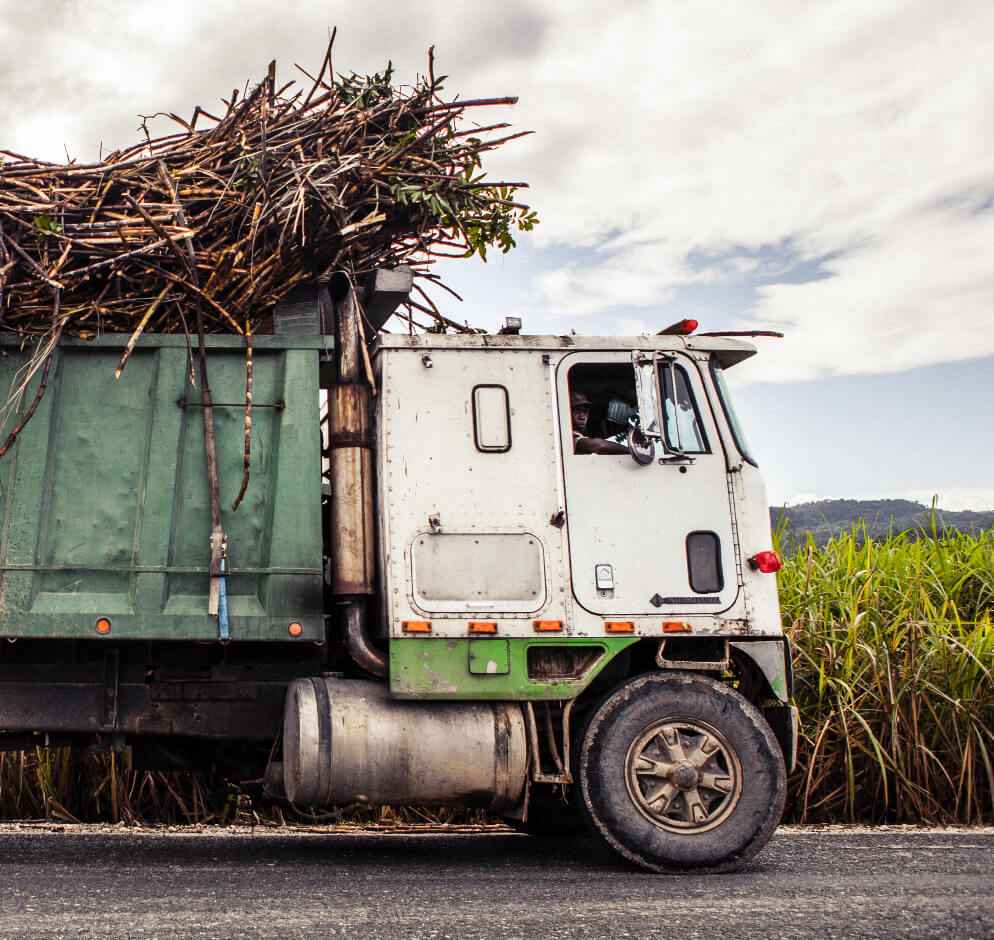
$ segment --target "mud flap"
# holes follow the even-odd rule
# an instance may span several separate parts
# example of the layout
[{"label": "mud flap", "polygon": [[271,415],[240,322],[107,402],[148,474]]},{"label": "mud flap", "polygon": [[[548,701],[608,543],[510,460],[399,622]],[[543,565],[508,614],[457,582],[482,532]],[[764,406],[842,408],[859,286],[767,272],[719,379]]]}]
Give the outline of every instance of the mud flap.
[{"label": "mud flap", "polygon": [[790,703],[766,707],[761,710],[774,733],[782,749],[788,775],[796,768],[798,746],[799,722],[799,712],[796,705]]},{"label": "mud flap", "polygon": [[799,725],[799,711],[792,702],[793,682],[792,653],[789,639],[785,636],[770,639],[731,641],[729,645],[749,658],[765,678],[772,699],[760,709],[780,743],[788,773],[792,772],[796,766]]}]

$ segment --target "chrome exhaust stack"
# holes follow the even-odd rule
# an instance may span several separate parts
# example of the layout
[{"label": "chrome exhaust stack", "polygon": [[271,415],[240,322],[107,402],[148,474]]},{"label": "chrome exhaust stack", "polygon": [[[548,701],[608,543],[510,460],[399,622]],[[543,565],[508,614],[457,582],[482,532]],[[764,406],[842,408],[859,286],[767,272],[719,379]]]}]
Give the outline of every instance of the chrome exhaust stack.
[{"label": "chrome exhaust stack", "polygon": [[331,492],[329,521],[332,594],[340,598],[346,650],[359,667],[379,679],[387,675],[386,656],[371,642],[368,626],[368,600],[375,592],[374,468],[370,410],[371,386],[360,317],[366,319],[373,331],[378,330],[410,292],[414,277],[408,269],[382,270],[373,272],[363,310],[351,284],[343,297],[335,303],[336,377],[328,393],[329,461]]}]

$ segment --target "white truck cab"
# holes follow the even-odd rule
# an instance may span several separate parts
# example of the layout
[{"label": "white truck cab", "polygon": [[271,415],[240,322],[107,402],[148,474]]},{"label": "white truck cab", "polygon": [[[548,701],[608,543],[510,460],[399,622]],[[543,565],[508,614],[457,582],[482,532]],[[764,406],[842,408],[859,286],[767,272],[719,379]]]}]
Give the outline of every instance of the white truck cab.
[{"label": "white truck cab", "polygon": [[[432,637],[465,637],[469,620],[489,621],[501,637],[534,637],[537,624],[560,624],[563,637],[774,636],[781,634],[775,578],[749,560],[772,549],[768,505],[762,478],[737,422],[723,372],[756,352],[752,345],[726,338],[671,335],[616,338],[553,336],[423,334],[415,336],[382,335],[376,347],[381,567],[390,636],[403,639],[406,624],[429,622]],[[587,403],[588,417],[582,433],[573,418],[571,399]],[[589,452],[586,441],[612,441],[614,452]]]}]

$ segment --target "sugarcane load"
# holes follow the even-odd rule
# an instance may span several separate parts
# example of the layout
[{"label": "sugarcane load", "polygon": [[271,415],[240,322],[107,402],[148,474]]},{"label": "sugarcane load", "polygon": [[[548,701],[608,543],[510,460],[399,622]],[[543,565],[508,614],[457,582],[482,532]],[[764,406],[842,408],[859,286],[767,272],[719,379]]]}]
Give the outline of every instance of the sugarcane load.
[{"label": "sugarcane load", "polygon": [[360,802],[480,805],[530,831],[585,822],[619,855],[649,871],[726,870],[762,849],[780,818],[798,733],[788,643],[781,626],[764,483],[733,408],[724,373],[757,351],[739,336],[700,332],[691,320],[639,337],[528,336],[514,317],[495,333],[459,322],[433,261],[506,251],[538,222],[519,181],[489,181],[483,157],[524,133],[483,116],[514,97],[448,97],[432,56],[413,85],[396,85],[391,66],[372,76],[336,70],[333,43],[302,83],[280,83],[273,63],[259,85],[175,122],[176,133],[145,139],[94,164],[50,164],[0,150],[0,470],[5,510],[0,560],[0,672],[0,747],[19,748],[37,735],[76,746],[129,749],[134,767],[215,767],[233,781],[263,781],[267,798],[318,807]]},{"label": "sugarcane load", "polygon": [[[505,122],[459,130],[466,116],[489,106],[514,104],[515,99],[446,100],[430,54],[428,72],[411,86],[395,87],[392,66],[374,75],[334,75],[331,43],[310,88],[277,81],[275,61],[262,81],[243,97],[234,89],[218,116],[197,106],[189,120],[166,114],[182,130],[152,139],[144,119],[145,140],[93,164],[50,164],[0,149],[0,318],[4,330],[41,340],[35,360],[41,365],[57,337],[128,333],[136,343],[144,332],[196,333],[194,311],[199,311],[205,332],[247,336],[269,329],[272,307],[300,285],[326,280],[338,272],[356,284],[377,268],[412,264],[416,279],[439,282],[430,265],[434,256],[485,255],[488,247],[511,248],[515,231],[531,229],[537,216],[515,198],[524,184],[487,181],[482,171],[481,156],[527,132],[510,133]],[[419,283],[406,306],[442,323],[446,320]]]}]

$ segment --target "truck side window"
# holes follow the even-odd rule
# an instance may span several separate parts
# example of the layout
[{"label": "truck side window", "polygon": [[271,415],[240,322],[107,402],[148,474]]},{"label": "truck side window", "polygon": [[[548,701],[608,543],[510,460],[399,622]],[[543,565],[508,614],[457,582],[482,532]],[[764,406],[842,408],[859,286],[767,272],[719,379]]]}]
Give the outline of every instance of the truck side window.
[{"label": "truck side window", "polygon": [[[670,449],[684,453],[706,453],[710,450],[686,371],[682,366],[676,365],[671,368],[667,363],[659,366],[660,378],[660,385],[663,391],[665,420],[664,427],[667,444]],[[675,377],[676,388],[674,395],[673,381]]]},{"label": "truck side window", "polygon": [[472,409],[474,428],[474,442],[478,451],[486,453],[505,453],[511,449],[511,431],[509,397],[507,389],[501,385],[476,385],[472,391]]},{"label": "truck side window", "polygon": [[619,363],[603,364],[575,364],[568,374],[569,402],[574,455],[628,455],[628,449],[625,441],[629,426],[629,417],[636,415],[636,393],[632,365]]}]

